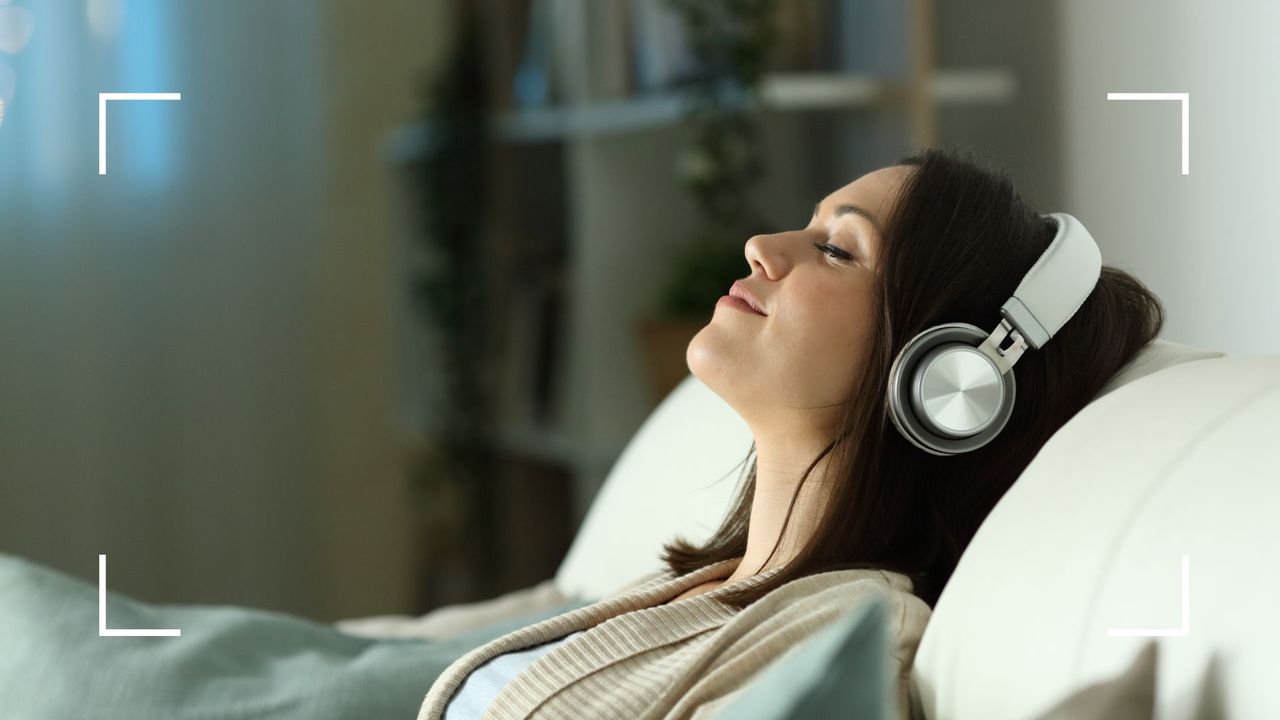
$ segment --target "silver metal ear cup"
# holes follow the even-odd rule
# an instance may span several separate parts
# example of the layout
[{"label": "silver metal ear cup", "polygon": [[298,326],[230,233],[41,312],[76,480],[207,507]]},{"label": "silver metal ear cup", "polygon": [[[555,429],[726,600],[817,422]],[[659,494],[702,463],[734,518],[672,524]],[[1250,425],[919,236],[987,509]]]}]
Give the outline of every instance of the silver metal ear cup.
[{"label": "silver metal ear cup", "polygon": [[910,398],[915,415],[933,431],[947,437],[957,438],[976,434],[993,423],[1005,395],[1004,384],[998,368],[986,355],[972,347],[955,343],[947,343],[931,349],[918,363],[912,377]]},{"label": "silver metal ear cup", "polygon": [[1002,373],[992,360],[977,348],[990,334],[968,323],[949,323],[932,327],[918,334],[900,350],[891,368],[887,391],[888,410],[895,426],[914,445],[932,454],[945,456],[971,451],[987,444],[1003,429],[1012,412],[1016,389],[1013,371]]}]

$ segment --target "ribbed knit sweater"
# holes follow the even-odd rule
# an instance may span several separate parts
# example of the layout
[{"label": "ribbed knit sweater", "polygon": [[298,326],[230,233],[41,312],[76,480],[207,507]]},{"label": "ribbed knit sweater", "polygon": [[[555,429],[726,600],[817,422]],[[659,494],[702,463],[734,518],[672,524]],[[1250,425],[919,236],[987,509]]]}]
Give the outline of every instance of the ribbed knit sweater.
[{"label": "ribbed knit sweater", "polygon": [[668,570],[657,571],[596,602],[506,634],[468,652],[449,666],[429,688],[417,720],[439,720],[453,693],[473,669],[497,655],[555,639],[590,628],[530,664],[499,692],[483,719],[631,720],[706,720],[727,707],[762,669],[779,656],[874,594],[886,603],[900,718],[910,718],[909,670],[930,612],[925,602],[911,593],[911,579],[896,572],[857,569],[823,572],[797,579],[773,590],[741,611],[717,601],[728,589],[760,583],[776,572],[776,568],[672,603],[667,602],[688,589],[730,575],[742,558],[731,558],[678,577]]}]

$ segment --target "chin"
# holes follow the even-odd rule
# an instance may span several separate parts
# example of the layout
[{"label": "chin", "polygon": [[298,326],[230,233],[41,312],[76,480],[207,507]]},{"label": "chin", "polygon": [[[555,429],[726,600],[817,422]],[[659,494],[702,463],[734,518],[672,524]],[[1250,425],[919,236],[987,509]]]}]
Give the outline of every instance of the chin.
[{"label": "chin", "polygon": [[714,353],[708,346],[714,343],[714,339],[710,337],[715,331],[708,325],[697,332],[687,345],[685,358],[689,371],[703,382],[707,384],[707,366],[715,364]]},{"label": "chin", "polygon": [[720,329],[709,323],[693,337],[686,348],[686,363],[691,373],[723,399],[733,405],[733,399],[728,390],[735,386],[735,378],[741,381],[741,369],[736,361],[743,357],[742,351],[733,348],[725,342]]}]

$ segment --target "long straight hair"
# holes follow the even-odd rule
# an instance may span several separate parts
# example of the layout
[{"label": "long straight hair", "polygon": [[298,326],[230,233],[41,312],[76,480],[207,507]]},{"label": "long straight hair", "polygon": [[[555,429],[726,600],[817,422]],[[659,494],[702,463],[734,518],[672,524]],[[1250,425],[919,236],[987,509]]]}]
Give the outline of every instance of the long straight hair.
[{"label": "long straight hair", "polygon": [[[994,440],[973,452],[944,457],[921,451],[900,435],[887,416],[886,390],[891,366],[899,350],[920,331],[943,322],[966,322],[989,331],[1000,322],[999,308],[1054,238],[1055,226],[1023,201],[1006,173],[963,153],[932,148],[896,163],[913,167],[889,213],[873,292],[875,311],[867,362],[827,446],[809,465],[791,498],[780,539],[784,534],[801,487],[823,456],[830,455],[823,478],[830,492],[814,530],[792,559],[766,581],[722,595],[720,601],[741,609],[788,581],[819,572],[856,567],[900,572],[912,579],[913,591],[932,608],[977,528],[1046,442],[1063,425],[1097,396],[1108,381],[1162,330],[1164,322],[1163,304],[1140,281],[1121,269],[1104,265],[1098,283],[1081,306],[1044,348],[1026,351],[1014,367],[1018,396],[1008,424]],[[734,502],[718,530],[698,546],[678,536],[664,546],[662,560],[677,576],[744,553],[757,473],[752,443]]]}]

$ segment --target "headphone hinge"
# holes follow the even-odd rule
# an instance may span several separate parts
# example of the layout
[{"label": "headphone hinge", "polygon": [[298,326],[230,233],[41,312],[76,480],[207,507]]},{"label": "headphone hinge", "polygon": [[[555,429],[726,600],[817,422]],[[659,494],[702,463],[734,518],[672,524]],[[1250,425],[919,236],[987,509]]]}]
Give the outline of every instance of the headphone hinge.
[{"label": "headphone hinge", "polygon": [[[999,324],[977,348],[993,361],[1002,375],[1009,372],[1028,347],[1026,340],[1016,328],[1006,319],[1002,318]],[[1006,337],[1012,337],[1012,343],[1006,348],[1000,349]]]}]

